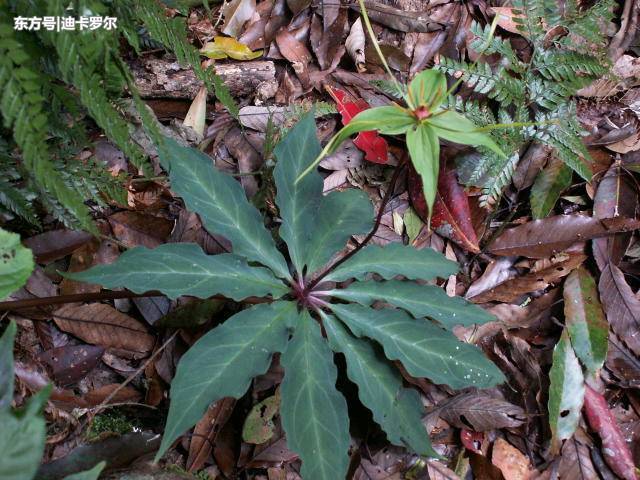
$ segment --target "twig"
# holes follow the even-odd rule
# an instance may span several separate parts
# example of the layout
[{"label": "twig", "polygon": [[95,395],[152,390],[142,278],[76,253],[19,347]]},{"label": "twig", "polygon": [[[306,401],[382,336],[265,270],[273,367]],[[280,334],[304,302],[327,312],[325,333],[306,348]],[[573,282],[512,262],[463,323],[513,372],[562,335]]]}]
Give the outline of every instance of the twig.
[{"label": "twig", "polygon": [[306,286],[305,291],[308,293],[325,277],[339,266],[345,262],[363,248],[375,235],[381,223],[384,212],[387,205],[390,200],[401,172],[405,169],[405,164],[403,163],[396,168],[390,181],[387,191],[384,196],[380,205],[379,210],[374,225],[372,229],[362,242],[361,242],[352,250],[329,266],[325,271],[313,280]]}]

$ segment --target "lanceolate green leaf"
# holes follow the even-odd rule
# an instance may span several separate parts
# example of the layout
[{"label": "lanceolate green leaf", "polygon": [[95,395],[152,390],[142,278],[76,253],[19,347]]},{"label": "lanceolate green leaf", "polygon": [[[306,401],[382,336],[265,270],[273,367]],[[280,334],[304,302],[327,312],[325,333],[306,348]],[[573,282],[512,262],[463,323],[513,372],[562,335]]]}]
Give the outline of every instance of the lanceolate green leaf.
[{"label": "lanceolate green leaf", "polygon": [[564,285],[564,305],[565,321],[574,351],[589,373],[593,376],[597,375],[606,358],[608,343],[608,324],[604,315],[602,306],[599,300],[595,281],[584,267],[578,267],[567,278]]},{"label": "lanceolate green leaf", "polygon": [[531,210],[534,218],[539,219],[547,216],[551,212],[562,192],[571,185],[572,171],[562,160],[553,157],[550,162],[537,176],[531,190],[530,196]]},{"label": "lanceolate green leaf", "polygon": [[550,426],[552,433],[552,452],[558,453],[563,440],[570,438],[574,433],[579,421],[584,398],[584,381],[581,367],[571,345],[566,329],[555,347],[553,354],[553,363],[549,375],[550,383],[548,405]]},{"label": "lanceolate green leaf", "polygon": [[44,419],[38,415],[28,415],[17,417],[7,410],[2,410],[0,414],[0,423],[2,429],[0,435],[0,450],[2,459],[0,463],[0,478],[4,480],[30,480],[34,477],[41,461],[44,450],[46,430]]},{"label": "lanceolate green leaf", "polygon": [[210,404],[224,397],[238,398],[245,393],[253,377],[265,373],[270,364],[273,352],[282,352],[286,345],[290,329],[298,317],[296,304],[292,302],[276,302],[271,304],[261,304],[245,310],[235,315],[197,341],[181,359],[171,386],[171,403],[166,427],[161,446],[156,458],[160,458],[174,440],[197,422]]},{"label": "lanceolate green leaf", "polygon": [[373,206],[367,194],[360,190],[352,189],[340,192],[333,192],[323,198],[317,217],[313,219],[315,224],[312,237],[306,248],[309,253],[308,271],[313,272],[321,267],[346,245],[350,237],[355,234],[365,234],[373,228],[374,216]]},{"label": "lanceolate green leaf", "polygon": [[370,245],[365,247],[327,276],[325,280],[338,281],[344,281],[350,278],[362,280],[370,273],[375,273],[388,280],[398,275],[402,275],[412,280],[422,279],[427,280],[439,277],[446,278],[458,271],[458,264],[447,259],[441,254],[429,248],[418,249],[398,243],[391,243],[385,246]]},{"label": "lanceolate green leaf", "polygon": [[421,176],[423,187],[423,191],[428,208],[429,219],[430,219],[437,191],[437,187],[439,170],[439,163],[440,147],[438,138],[435,133],[434,129],[425,124],[421,124],[407,130],[406,135],[407,146],[412,163],[417,172]]},{"label": "lanceolate green leaf", "polygon": [[347,363],[347,372],[350,379],[357,384],[359,397],[363,404],[372,411],[375,420],[385,431],[391,443],[400,446],[407,446],[420,455],[436,457],[437,453],[433,450],[426,430],[422,422],[424,408],[417,390],[403,388],[401,378],[397,370],[375,350],[374,346],[368,340],[355,338],[333,316],[323,315],[323,323],[332,349],[345,355]]},{"label": "lanceolate green leaf", "polygon": [[326,342],[322,337],[319,326],[311,317],[308,312],[304,310],[292,339],[281,357],[281,363],[285,370],[285,375],[281,387],[281,412],[282,424],[286,432],[288,447],[299,453],[302,461],[302,477],[306,480],[334,480],[346,478],[349,461],[347,453],[350,441],[347,406],[344,397],[335,389],[337,370],[333,362],[333,355]]},{"label": "lanceolate green leaf", "polygon": [[481,131],[478,131],[478,127],[471,121],[464,116],[452,110],[447,110],[438,113],[428,118],[427,122],[434,130],[437,136],[449,141],[460,144],[478,146],[485,146],[502,157],[507,157],[498,145],[491,139],[489,135]]},{"label": "lanceolate green leaf", "polygon": [[17,328],[14,321],[10,321],[5,331],[0,339],[0,412],[4,410],[8,410],[13,400],[14,384],[14,370],[13,347],[14,340]]},{"label": "lanceolate green leaf", "polygon": [[381,309],[377,310],[363,306],[334,304],[330,307],[338,317],[349,326],[350,330],[358,337],[365,336],[375,340],[383,346],[386,356],[393,360],[400,360],[410,375],[417,377],[426,377],[438,384],[446,384],[454,388],[474,387],[483,388],[494,386],[504,381],[504,376],[496,366],[483,356],[482,352],[470,344],[462,343],[452,334],[425,320],[412,318],[402,310]]},{"label": "lanceolate green leaf", "polygon": [[198,245],[185,243],[168,243],[153,249],[142,247],[136,247],[123,253],[113,264],[100,265],[83,272],[66,274],[69,278],[99,284],[109,288],[124,287],[138,293],[154,290],[158,290],[171,298],[187,295],[204,298],[219,294],[238,300],[253,296],[271,295],[276,299],[288,291],[285,285],[267,269],[260,267],[252,267],[240,256],[233,254],[206,255]]},{"label": "lanceolate green leaf", "polygon": [[0,228],[0,300],[22,287],[30,276],[34,266],[33,256],[30,250],[21,245],[19,235],[4,230]]},{"label": "lanceolate green leaf", "polygon": [[257,209],[249,203],[240,184],[230,176],[214,168],[210,157],[196,149],[181,146],[172,139],[166,138],[163,148],[159,148],[159,157],[164,168],[169,170],[172,190],[182,197],[189,209],[199,214],[206,229],[213,233],[222,235],[232,242],[234,253],[268,266],[280,277],[289,278],[290,274],[285,259],[277,249],[272,237],[264,226],[261,215]]},{"label": "lanceolate green leaf", "polygon": [[447,92],[447,86],[446,77],[442,72],[431,69],[423,71],[416,75],[410,83],[408,89],[408,95],[410,103],[416,108],[420,106],[426,106],[433,111],[441,104],[444,99]]},{"label": "lanceolate green leaf", "polygon": [[406,310],[417,318],[428,316],[436,320],[446,327],[451,328],[456,325],[464,325],[481,324],[494,320],[494,317],[478,306],[468,302],[460,297],[449,297],[443,289],[438,287],[397,280],[390,280],[383,282],[367,281],[351,283],[346,289],[332,290],[329,294],[344,300],[354,301],[368,306],[377,300],[384,301]]},{"label": "lanceolate green leaf", "polygon": [[312,252],[307,246],[311,239],[323,190],[323,180],[317,171],[311,172],[296,184],[295,179],[316,159],[321,150],[320,144],[317,139],[314,116],[311,112],[306,115],[295,126],[278,144],[274,151],[277,161],[273,174],[277,189],[276,201],[283,221],[279,233],[287,245],[294,265],[301,274],[306,261],[306,256]]}]

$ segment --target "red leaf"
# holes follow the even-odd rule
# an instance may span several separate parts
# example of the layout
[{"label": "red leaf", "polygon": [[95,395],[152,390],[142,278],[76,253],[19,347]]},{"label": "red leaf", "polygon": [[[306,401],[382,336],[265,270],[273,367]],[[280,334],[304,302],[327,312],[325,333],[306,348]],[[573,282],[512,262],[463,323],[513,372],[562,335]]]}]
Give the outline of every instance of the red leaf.
[{"label": "red leaf", "polygon": [[[378,135],[377,131],[367,131],[359,133],[353,142],[361,150],[365,153],[365,159],[374,163],[385,164],[388,160],[388,146],[386,140]],[[369,104],[364,99],[358,99],[355,101],[347,101],[348,94],[344,91],[336,88],[327,87],[327,91],[335,101],[338,110],[342,117],[343,126],[348,124],[354,116],[361,112],[370,108]]]},{"label": "red leaf", "polygon": [[604,397],[588,385],[585,385],[584,406],[584,410],[589,424],[593,430],[597,432],[601,439],[604,458],[607,464],[616,475],[625,480],[637,480],[636,470],[634,464],[633,458],[613,415]]},{"label": "red leaf", "polygon": [[[470,252],[476,253],[480,251],[477,237],[473,227],[468,199],[464,190],[458,183],[454,171],[442,169],[438,179],[438,189],[434,205],[431,221],[431,225],[439,234],[452,240]],[[428,210],[423,192],[422,182],[415,169],[411,168],[408,175],[408,186],[411,202],[418,215],[426,222],[428,215]]]}]

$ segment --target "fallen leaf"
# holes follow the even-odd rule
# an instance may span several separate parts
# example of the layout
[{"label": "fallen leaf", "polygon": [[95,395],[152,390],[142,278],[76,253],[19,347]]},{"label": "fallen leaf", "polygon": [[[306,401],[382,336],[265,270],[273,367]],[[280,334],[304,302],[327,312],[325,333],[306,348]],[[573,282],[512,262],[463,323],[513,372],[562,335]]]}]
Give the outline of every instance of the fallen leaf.
[{"label": "fallen leaf", "polygon": [[479,392],[474,392],[459,395],[447,401],[433,412],[438,414],[441,418],[454,427],[470,429],[479,432],[503,428],[515,428],[526,422],[526,416],[522,408],[507,401]]},{"label": "fallen leaf", "polygon": [[[356,146],[365,153],[365,159],[374,163],[385,164],[388,160],[388,145],[385,139],[378,135],[377,131],[367,131],[359,133],[353,141]],[[346,92],[337,88],[327,87],[327,91],[332,97],[336,103],[337,108],[342,117],[342,121],[343,125],[348,124],[354,116],[361,112],[370,108],[369,104],[361,98],[354,101],[349,100]]]},{"label": "fallen leaf", "polygon": [[584,397],[584,409],[585,415],[590,426],[599,436],[602,442],[602,450],[605,461],[614,473],[625,480],[638,480],[632,455],[626,443],[618,425],[603,395],[598,392],[588,385],[586,385]]},{"label": "fallen leaf", "polygon": [[208,42],[200,49],[200,53],[212,59],[224,59],[228,57],[237,60],[250,60],[258,58],[263,54],[262,50],[253,52],[249,47],[239,42],[233,38],[227,37],[215,37],[212,42]]},{"label": "fallen leaf", "polygon": [[108,220],[113,230],[115,237],[129,248],[137,246],[144,246],[148,248],[154,248],[164,243],[171,232],[173,225],[171,221],[163,218],[132,211],[122,211],[109,216]]},{"label": "fallen leaf", "polygon": [[[371,21],[401,32],[416,32],[425,33],[438,31],[446,29],[449,24],[432,19],[426,11],[414,11],[396,8],[378,1],[369,0],[365,0],[365,7]],[[359,12],[360,10],[359,5],[356,3],[349,6]]]},{"label": "fallen leaf", "polygon": [[65,387],[75,384],[83,378],[96,366],[104,352],[104,348],[100,346],[86,345],[67,345],[42,352],[39,356],[40,360],[49,365],[54,378],[57,383]]},{"label": "fallen leaf", "polygon": [[509,279],[469,299],[471,301],[475,303],[485,303],[491,301],[498,301],[508,303],[516,301],[523,295],[545,289],[550,285],[565,277],[574,269],[583,263],[587,257],[580,254],[576,254],[561,257],[551,265],[538,271],[534,271],[518,277]]},{"label": "fallen leaf", "polygon": [[268,397],[262,401],[253,406],[245,420],[242,431],[242,437],[245,442],[253,444],[263,444],[269,441],[273,437],[275,427],[273,419],[279,412],[280,404],[280,390],[277,389],[275,395]]},{"label": "fallen leaf", "polygon": [[155,342],[154,337],[147,332],[143,324],[131,317],[120,312],[108,304],[93,303],[84,305],[68,304],[56,310],[53,315],[54,320],[59,328],[89,343],[108,348],[118,348],[135,352],[146,353],[152,349]]},{"label": "fallen leaf", "polygon": [[346,49],[356,66],[357,71],[360,73],[366,72],[365,43],[365,36],[360,16],[358,17],[351,27],[350,32],[345,42]]},{"label": "fallen leaf", "polygon": [[[460,480],[460,477],[456,473],[441,462],[433,459],[427,459],[426,462],[428,478],[430,480]],[[390,480],[392,478],[386,477]]]},{"label": "fallen leaf", "polygon": [[[455,171],[442,169],[438,178],[438,188],[431,218],[431,225],[437,233],[452,240],[466,250],[475,253],[480,252],[477,236],[473,228],[468,198],[464,190],[457,181]],[[408,186],[411,203],[418,214],[426,223],[428,216],[428,209],[424,196],[421,179],[412,167],[408,176]]]},{"label": "fallen leaf", "polygon": [[565,328],[553,352],[553,363],[549,375],[549,391],[548,406],[549,422],[552,434],[551,447],[551,452],[555,454],[559,453],[563,441],[573,436],[578,424],[583,403],[585,389],[585,385],[581,367],[572,347],[567,330]]},{"label": "fallen leaf", "polygon": [[192,127],[194,131],[200,135],[204,135],[207,101],[207,87],[201,87],[193,101],[183,121],[183,126],[187,126]]},{"label": "fallen leaf", "polygon": [[560,215],[532,221],[507,230],[490,245],[489,250],[493,254],[505,256],[514,256],[518,255],[533,258],[545,258],[566,250],[575,243],[595,238],[633,230],[640,228],[640,221],[628,218],[618,217],[599,219],[579,214]]},{"label": "fallen leaf", "polygon": [[290,111],[287,107],[269,106],[249,106],[241,107],[239,113],[239,122],[245,127],[264,133],[266,132],[269,121],[275,127],[281,127],[285,122],[287,115]]},{"label": "fallen leaf", "polygon": [[22,243],[32,250],[36,263],[48,263],[64,257],[68,255],[81,246],[90,241],[94,237],[90,234],[82,231],[77,231],[64,229],[53,230],[25,239]]},{"label": "fallen leaf", "polygon": [[519,13],[516,14],[513,7],[491,7],[491,9],[498,17],[497,24],[503,29],[509,32],[527,37],[527,33],[525,29],[518,28],[518,23],[514,19],[518,19],[520,24],[527,22],[523,14]]},{"label": "fallen leaf", "polygon": [[608,324],[605,318],[598,296],[595,281],[584,267],[580,266],[571,272],[565,282],[563,291],[564,297],[564,305],[565,323],[571,340],[571,344],[578,357],[589,373],[595,378],[603,364],[607,353]]},{"label": "fallen leaf", "polygon": [[609,335],[609,344],[606,362],[607,383],[611,383],[616,384],[624,388],[640,388],[640,359],[630,351],[623,341],[620,340],[616,334]]},{"label": "fallen leaf", "polygon": [[199,420],[195,427],[189,446],[189,452],[186,464],[186,467],[189,472],[194,472],[203,468],[211,453],[219,432],[226,423],[231,415],[236,402],[233,398],[226,397],[210,405],[203,417]]},{"label": "fallen leaf", "polygon": [[624,278],[623,272],[610,262],[601,273],[598,288],[607,319],[611,328],[626,344],[636,355],[640,355],[640,300],[636,297]]},{"label": "fallen leaf", "polygon": [[225,35],[236,38],[239,34],[244,24],[252,17],[256,10],[256,0],[232,0],[232,1],[224,3],[221,10],[225,20],[222,31]]},{"label": "fallen leaf", "polygon": [[503,475],[505,480],[526,480],[532,477],[533,471],[530,460],[516,448],[503,439],[498,437],[493,446],[492,457],[492,464],[499,468]]},{"label": "fallen leaf", "polygon": [[594,447],[582,428],[578,428],[573,437],[564,442],[561,452],[561,456],[558,468],[558,478],[561,480],[599,480],[600,478],[595,469],[591,458],[590,449]]},{"label": "fallen leaf", "polygon": [[[77,272],[85,270],[89,268],[95,264],[95,256],[101,244],[99,240],[93,239],[92,241],[85,244],[74,251],[71,258],[67,272]],[[75,281],[65,277],[60,284],[60,294],[65,295],[74,294],[99,292],[101,289],[101,285]]]}]

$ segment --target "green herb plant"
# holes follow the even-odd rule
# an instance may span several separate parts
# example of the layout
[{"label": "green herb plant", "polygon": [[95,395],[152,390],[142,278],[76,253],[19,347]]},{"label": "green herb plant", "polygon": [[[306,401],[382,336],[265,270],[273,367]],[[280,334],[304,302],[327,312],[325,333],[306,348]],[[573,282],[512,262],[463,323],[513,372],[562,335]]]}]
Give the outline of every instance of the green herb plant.
[{"label": "green herb plant", "polygon": [[[183,147],[168,139],[160,150],[160,162],[169,172],[172,190],[181,196],[189,209],[199,214],[207,231],[225,236],[233,244],[233,252],[208,257],[196,244],[170,243],[151,250],[139,246],[123,253],[116,262],[67,275],[74,279],[141,292],[157,290],[172,298],[187,295],[204,298],[218,294],[240,302],[251,297],[251,305],[203,336],[182,357],[171,385],[171,405],[158,457],[162,456],[177,438],[198,421],[211,403],[225,397],[239,398],[246,393],[252,378],[267,371],[276,352],[286,373],[281,387],[281,418],[289,447],[300,455],[305,480],[334,480],[346,477],[349,461],[349,423],[346,400],[336,388],[338,371],[332,357],[336,352],[346,356],[348,377],[359,386],[359,397],[395,445],[406,447],[421,455],[436,456],[421,421],[423,409],[418,392],[403,387],[402,377],[391,361],[400,361],[410,375],[455,388],[495,386],[504,380],[502,373],[475,346],[458,341],[451,331],[452,326],[485,323],[493,318],[483,310],[458,297],[449,298],[440,287],[415,282],[449,276],[457,271],[457,265],[431,249],[418,250],[397,243],[383,246],[368,245],[383,214],[375,215],[366,193],[354,189],[322,195],[323,180],[316,170],[295,182],[321,152],[312,113],[308,114],[288,132],[273,151],[277,160],[273,175],[277,191],[276,200],[282,221],[278,232],[288,249],[289,263],[264,225],[260,212],[248,202],[240,183],[213,167],[211,158],[196,149]],[[365,240],[347,254],[340,254],[353,234],[367,234]],[[384,309],[373,304],[384,301]]]}]

